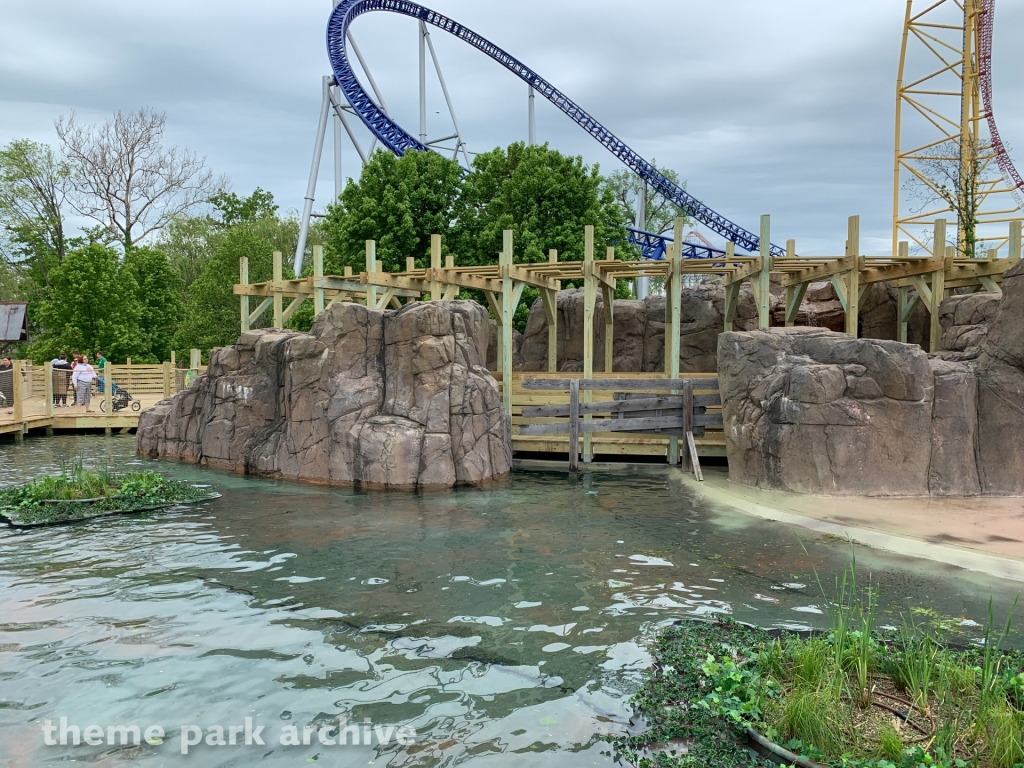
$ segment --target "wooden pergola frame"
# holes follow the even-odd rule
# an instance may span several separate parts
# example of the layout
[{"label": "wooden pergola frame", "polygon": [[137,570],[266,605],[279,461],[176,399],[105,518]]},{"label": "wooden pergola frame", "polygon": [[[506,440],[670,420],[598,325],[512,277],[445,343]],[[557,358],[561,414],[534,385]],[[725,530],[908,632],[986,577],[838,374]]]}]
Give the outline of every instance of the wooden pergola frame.
[{"label": "wooden pergola frame", "polygon": [[[376,241],[366,241],[366,270],[356,275],[347,267],[343,276],[323,275],[323,248],[313,247],[313,276],[284,281],[281,253],[274,253],[272,282],[249,284],[247,258],[240,259],[240,283],[233,288],[241,303],[241,329],[245,333],[262,314],[272,307],[274,327],[282,327],[305,301],[311,298],[316,313],[339,301],[359,302],[375,308],[402,307],[402,301],[451,300],[464,288],[482,291],[498,324],[498,368],[504,382],[512,381],[512,321],[526,285],[538,289],[544,305],[548,328],[548,372],[557,372],[557,294],[566,280],[584,282],[584,378],[594,376],[594,324],[598,291],[603,298],[605,333],[605,371],[611,373],[614,359],[614,297],[618,280],[657,276],[665,280],[665,377],[679,379],[680,323],[679,287],[685,274],[720,275],[725,291],[725,331],[733,329],[742,283],[750,281],[757,306],[760,329],[770,327],[770,287],[772,275],[779,277],[786,293],[785,324],[793,327],[808,287],[812,282],[830,281],[846,313],[846,332],[856,338],[860,303],[872,283],[889,281],[899,288],[899,339],[906,342],[908,318],[919,301],[931,312],[932,350],[937,352],[941,335],[938,306],[954,287],[999,292],[1002,275],[1021,259],[1022,223],[1016,220],[1010,224],[1008,259],[991,250],[986,259],[956,259],[954,249],[939,256],[910,257],[908,242],[901,243],[896,257],[861,256],[860,217],[849,218],[846,251],[843,257],[798,257],[795,240],[788,241],[786,258],[772,258],[770,216],[760,218],[761,253],[738,257],[729,243],[722,261],[680,258],[678,245],[669,248],[665,260],[618,261],[614,248],[608,248],[604,260],[595,259],[594,226],[586,226],[583,261],[560,261],[557,251],[549,251],[548,262],[513,264],[513,232],[506,230],[497,264],[478,266],[456,266],[453,255],[442,256],[441,235],[431,236],[430,267],[418,269],[410,256],[403,273],[386,273],[376,255]],[[946,221],[935,221],[934,243],[946,243]],[[512,387],[503,387],[503,407],[512,414]],[[675,220],[674,243],[682,244],[684,221]],[[584,455],[590,455],[589,433],[585,435]],[[251,312],[250,296],[263,299]]]}]

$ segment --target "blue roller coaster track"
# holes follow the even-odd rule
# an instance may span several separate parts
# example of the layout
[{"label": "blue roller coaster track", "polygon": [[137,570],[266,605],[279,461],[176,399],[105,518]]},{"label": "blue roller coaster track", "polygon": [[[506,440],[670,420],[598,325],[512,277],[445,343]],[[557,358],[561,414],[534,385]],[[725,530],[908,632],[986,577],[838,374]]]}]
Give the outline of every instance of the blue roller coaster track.
[{"label": "blue roller coaster track", "polygon": [[[760,248],[760,237],[725,218],[672,182],[546,80],[491,42],[451,19],[415,3],[404,0],[342,0],[333,11],[327,27],[328,54],[336,81],[349,103],[370,131],[389,149],[398,156],[409,150],[430,151],[427,147],[407,132],[384,113],[361,86],[349,61],[346,34],[353,21],[361,15],[372,12],[390,12],[414,18],[447,32],[481,51],[527,83],[586,131],[640,178],[676,205],[687,215],[743,249],[753,252]],[[785,250],[773,245],[770,250],[774,256],[785,256]],[[661,239],[664,248],[665,239],[657,235],[650,236]]]}]

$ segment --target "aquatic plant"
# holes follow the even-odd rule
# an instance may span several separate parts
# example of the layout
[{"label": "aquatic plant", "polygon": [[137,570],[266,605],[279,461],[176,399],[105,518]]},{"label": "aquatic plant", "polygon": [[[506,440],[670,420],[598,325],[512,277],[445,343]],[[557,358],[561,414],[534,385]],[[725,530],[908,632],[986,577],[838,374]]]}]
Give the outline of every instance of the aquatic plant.
[{"label": "aquatic plant", "polygon": [[110,514],[138,511],[180,503],[192,503],[216,497],[208,488],[198,488],[187,483],[171,480],[156,472],[142,472],[117,474],[107,469],[89,470],[84,468],[80,459],[62,465],[60,474],[41,478],[18,487],[0,488],[0,519],[17,526],[34,526],[76,521]]}]

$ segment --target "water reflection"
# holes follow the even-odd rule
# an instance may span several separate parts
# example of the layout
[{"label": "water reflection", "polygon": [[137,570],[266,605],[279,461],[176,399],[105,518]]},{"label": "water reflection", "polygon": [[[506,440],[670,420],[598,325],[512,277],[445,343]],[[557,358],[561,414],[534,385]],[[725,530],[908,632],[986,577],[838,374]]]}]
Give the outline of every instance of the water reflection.
[{"label": "water reflection", "polygon": [[[524,473],[497,488],[426,495],[362,494],[270,483],[163,463],[160,468],[177,477],[215,483],[223,499],[197,507],[34,532],[0,531],[0,762],[20,766],[67,758],[103,761],[111,747],[44,747],[40,722],[65,716],[74,724],[163,724],[168,743],[131,752],[140,764],[241,765],[327,759],[331,765],[525,765],[611,765],[597,734],[625,728],[628,701],[648,660],[643,644],[659,627],[680,617],[724,613],[766,626],[821,627],[824,618],[814,570],[827,582],[843,569],[850,551],[842,542],[812,539],[790,527],[708,507],[666,472],[594,474],[573,486],[560,474]],[[912,604],[970,622],[983,620],[989,593],[1008,604],[1017,586],[941,566],[860,551],[862,574],[879,584],[888,614]],[[130,438],[58,438],[0,445],[0,483],[15,483],[53,471],[61,460],[82,452],[94,463],[118,467],[136,464]],[[414,727],[416,745],[326,747],[318,744],[315,729],[339,721]],[[247,716],[266,727],[266,747],[195,746],[187,759],[178,755],[178,726],[240,725]],[[310,746],[281,747],[276,736],[288,723],[314,730]]]}]

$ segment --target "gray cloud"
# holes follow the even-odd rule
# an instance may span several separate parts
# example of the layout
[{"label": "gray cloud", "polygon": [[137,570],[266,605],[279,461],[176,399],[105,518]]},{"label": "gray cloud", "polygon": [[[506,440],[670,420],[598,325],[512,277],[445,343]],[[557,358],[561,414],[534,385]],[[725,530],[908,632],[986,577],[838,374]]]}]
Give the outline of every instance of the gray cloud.
[{"label": "gray cloud", "polygon": [[[742,0],[711,4],[688,0],[547,0],[432,0],[432,7],[483,34],[546,77],[640,153],[680,172],[692,193],[745,227],[754,229],[760,213],[772,213],[776,241],[797,237],[802,252],[840,252],[848,214],[860,213],[869,245],[882,251],[890,229],[894,89],[904,4],[893,0],[860,0],[856,3]],[[2,0],[0,35],[0,143],[21,135],[53,142],[53,119],[73,108],[86,118],[99,119],[114,110],[149,105],[168,112],[169,138],[203,153],[217,172],[229,174],[240,193],[259,185],[272,190],[285,209],[301,206],[319,106],[320,76],[328,72],[323,37],[331,2],[271,3],[258,0],[195,0],[150,4],[116,0],[21,2]],[[433,37],[470,149],[482,151],[526,137],[526,88],[513,75],[436,29]],[[395,115],[414,134],[418,127],[415,21],[376,13],[358,20],[353,30]],[[1004,138],[1024,150],[1024,52],[1013,44],[1024,29],[1024,7],[1007,5],[999,10],[995,64],[996,106]],[[611,171],[617,162],[552,107],[538,103],[539,138]],[[449,132],[439,88],[431,90],[431,135]],[[329,159],[325,157],[317,202],[330,197]],[[358,175],[356,154],[345,148],[345,174]]]}]

